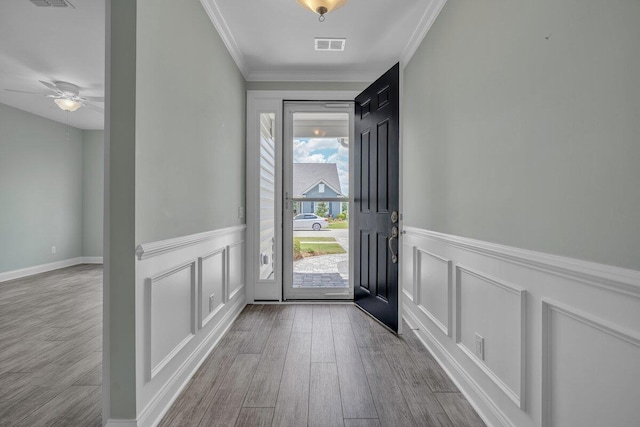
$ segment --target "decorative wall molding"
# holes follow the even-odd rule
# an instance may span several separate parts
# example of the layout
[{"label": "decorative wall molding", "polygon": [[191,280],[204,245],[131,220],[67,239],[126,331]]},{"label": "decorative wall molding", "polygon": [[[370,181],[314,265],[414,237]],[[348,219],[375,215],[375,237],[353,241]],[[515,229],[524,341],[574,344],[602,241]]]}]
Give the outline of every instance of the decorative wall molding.
[{"label": "decorative wall molding", "polygon": [[[616,424],[628,424],[627,420],[640,416],[640,410],[632,404],[640,366],[640,272],[509,247],[405,226],[402,243],[404,248],[420,248],[452,263],[455,290],[451,307],[453,312],[452,337],[441,334],[441,329],[419,306],[421,296],[403,297],[403,315],[409,324],[419,326],[417,332],[436,359],[455,380],[460,389],[489,426],[550,427],[552,423],[586,425],[596,413],[603,413]],[[417,284],[419,256],[401,257],[401,269],[406,273],[401,285],[408,295]],[[475,355],[475,332],[486,338],[485,360]],[[587,378],[582,378],[582,372],[598,372]],[[598,386],[596,390],[589,390],[589,380]],[[607,390],[604,395],[597,390]]]},{"label": "decorative wall molding", "polygon": [[[516,427],[507,417],[486,392],[428,329],[413,312],[410,306],[405,305],[403,308],[403,317],[409,326],[416,334],[422,343],[429,351],[483,420],[490,427],[495,426]],[[406,333],[413,333],[411,330]]]},{"label": "decorative wall molding", "polygon": [[[153,277],[145,279],[145,340],[146,366],[145,368],[147,381],[152,380],[187,344],[195,336],[196,330],[196,279],[196,267],[195,262],[191,261],[174,267]],[[154,320],[152,316],[153,310],[153,302],[154,286],[163,280],[175,275],[180,272],[187,269],[189,270],[189,280],[187,284],[190,291],[189,300],[189,307],[176,307],[176,309],[188,310],[190,314],[189,330],[179,342],[163,356],[161,360],[154,364],[153,359],[154,347],[153,336]]]},{"label": "decorative wall molding", "polygon": [[236,295],[244,290],[245,286],[245,274],[243,266],[238,270],[240,277],[237,285],[234,289],[234,283],[231,282],[232,278],[232,264],[233,260],[232,254],[232,250],[239,247],[241,260],[240,263],[242,264],[244,243],[244,239],[227,246],[226,249],[227,256],[226,277],[226,285],[225,302],[233,299]]},{"label": "decorative wall molding", "polygon": [[407,226],[402,229],[408,233],[443,242],[450,245],[515,264],[521,265],[541,271],[574,280],[593,286],[640,298],[640,271],[633,270],[586,261],[501,245]]},{"label": "decorative wall molding", "polygon": [[442,10],[447,0],[433,0],[429,1],[420,21],[401,55],[401,63],[403,68],[407,65],[426,36],[439,14]]},{"label": "decorative wall molding", "polygon": [[[416,246],[415,251],[416,256],[415,269],[416,278],[415,285],[414,302],[417,306],[438,328],[442,330],[445,335],[451,336],[452,312],[451,306],[452,302],[453,286],[452,261]],[[423,305],[423,299],[421,287],[422,271],[422,257],[423,255],[442,263],[446,266],[446,278],[445,278],[447,290],[446,301],[446,324],[441,321],[436,315]]]},{"label": "decorative wall molding", "polygon": [[204,232],[150,243],[140,244],[136,249],[136,255],[139,261],[145,259],[165,253],[173,251],[186,246],[191,246],[199,243],[218,238],[245,230],[246,225],[241,225],[235,226]]},{"label": "decorative wall molding", "polygon": [[634,332],[613,324],[612,323],[559,302],[546,298],[542,298],[542,360],[541,383],[541,409],[542,427],[550,427],[553,425],[551,417],[552,399],[552,374],[553,370],[551,353],[552,349],[551,339],[552,329],[551,314],[555,312],[574,320],[588,327],[592,328],[610,336],[632,345],[640,349],[640,335]]},{"label": "decorative wall molding", "polygon": [[33,275],[51,271],[76,265],[84,263],[84,259],[81,257],[77,257],[45,264],[4,272],[0,272],[0,283]]},{"label": "decorative wall molding", "polygon": [[[208,254],[198,258],[198,329],[205,327],[209,322],[224,306],[227,301],[226,295],[228,295],[228,256],[227,247],[216,250]],[[215,308],[207,310],[206,316],[203,309],[204,303],[209,296],[204,293],[204,265],[205,261],[210,260],[218,255],[222,256],[221,265],[221,277],[220,279],[222,287],[221,292],[219,296],[220,302]]]},{"label": "decorative wall molding", "polygon": [[[249,70],[246,60],[221,12],[216,0],[201,0],[202,5],[238,68],[247,81],[271,81],[328,82],[366,82],[373,81],[380,75],[379,71],[368,74],[360,72],[347,73],[343,72],[328,73],[306,72],[290,72],[286,73],[261,70]],[[423,14],[418,24],[399,58],[403,65],[408,63],[420,45],[447,1],[445,0],[431,0],[426,2]]]},{"label": "decorative wall molding", "polygon": [[[526,369],[526,291],[515,286],[506,283],[474,270],[463,266],[457,265],[456,270],[456,342],[458,346],[491,380],[521,409],[525,409]],[[518,366],[519,372],[519,388],[515,391],[505,383],[484,361],[477,357],[475,353],[462,342],[461,332],[462,324],[461,295],[462,279],[463,273],[473,276],[494,287],[515,295],[519,298],[519,334],[518,338],[519,344]]]},{"label": "decorative wall molding", "polygon": [[228,310],[216,325],[202,341],[189,357],[185,360],[161,389],[140,413],[137,423],[133,425],[144,427],[157,425],[179,395],[189,383],[191,379],[202,363],[216,347],[220,341],[228,331],[234,321],[240,314],[246,304],[244,300],[238,299]]},{"label": "decorative wall molding", "polygon": [[323,73],[311,72],[278,72],[254,70],[249,72],[246,79],[248,81],[294,82],[370,82],[374,81],[380,76],[381,72],[377,71],[369,72],[327,72]]},{"label": "decorative wall molding", "polygon": [[202,5],[225,45],[231,56],[245,79],[247,79],[247,68],[243,53],[240,50],[231,32],[229,27],[220,10],[216,0],[201,0]]},{"label": "decorative wall molding", "polygon": [[[242,309],[246,303],[243,278],[245,265],[245,226],[241,225],[154,243],[139,245],[136,263],[136,388],[137,426],[155,426],[206,356]],[[226,295],[231,279],[237,288],[230,295]],[[216,296],[213,302],[208,299],[212,295]]]}]

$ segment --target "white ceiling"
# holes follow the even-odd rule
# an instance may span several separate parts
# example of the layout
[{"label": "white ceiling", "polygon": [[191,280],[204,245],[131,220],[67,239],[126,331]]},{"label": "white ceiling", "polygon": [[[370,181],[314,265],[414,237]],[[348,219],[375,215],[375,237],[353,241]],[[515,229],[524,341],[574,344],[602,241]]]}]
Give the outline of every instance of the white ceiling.
[{"label": "white ceiling", "polygon": [[[202,0],[206,10],[247,79],[251,81],[346,81],[371,82],[398,61],[412,55],[446,0],[349,0],[345,6],[327,14],[324,22],[318,22],[318,15],[302,7],[294,0]],[[314,50],[314,37],[347,38],[345,52],[318,52]]]},{"label": "white ceiling", "polygon": [[[406,60],[412,55],[446,0],[350,0],[345,6],[326,15],[325,23],[318,22],[318,15],[302,7],[294,0],[200,0],[246,79],[253,81],[345,81],[370,82],[400,60]],[[66,81],[80,86],[80,96],[104,96],[105,0],[74,0],[74,8],[35,7],[29,0],[0,0],[0,102],[80,129],[103,129],[103,114],[84,108],[72,113],[64,112],[54,105],[52,99],[41,96],[9,92],[3,89],[46,92],[39,81]],[[314,50],[314,37],[347,37],[345,52],[318,52]]]},{"label": "white ceiling", "polygon": [[[54,104],[52,99],[42,96],[9,92],[4,89],[12,89],[36,92],[48,92],[39,81],[66,81],[80,86],[80,95],[104,96],[105,44],[105,0],[71,0],[75,8],[36,7],[28,0],[0,0],[0,102],[25,111],[82,129],[103,129],[103,114],[86,108],[70,113],[61,110]],[[104,107],[99,102],[97,106]]]}]

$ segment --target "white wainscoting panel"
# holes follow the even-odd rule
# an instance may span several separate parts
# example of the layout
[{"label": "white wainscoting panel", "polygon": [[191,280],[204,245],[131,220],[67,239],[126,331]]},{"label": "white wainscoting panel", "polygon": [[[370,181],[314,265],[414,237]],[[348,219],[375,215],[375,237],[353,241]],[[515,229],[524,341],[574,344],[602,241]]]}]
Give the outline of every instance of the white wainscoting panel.
[{"label": "white wainscoting panel", "polygon": [[195,322],[196,307],[195,294],[195,262],[189,262],[173,268],[154,277],[146,279],[145,299],[146,303],[145,336],[148,340],[146,368],[148,380],[154,378],[157,374],[194,336],[196,331]]},{"label": "white wainscoting panel", "polygon": [[229,284],[228,291],[228,299],[233,299],[237,293],[243,291],[244,285],[244,241],[239,241],[227,247],[228,259]]},{"label": "white wainscoting panel", "polygon": [[[640,272],[489,243],[408,226],[404,226],[402,238],[404,253],[413,255],[401,257],[403,276],[403,316],[436,359],[449,374],[488,426],[544,427],[617,425],[640,426],[640,411],[638,387],[640,383]],[[448,263],[455,289],[448,304],[444,299]],[[475,333],[484,338],[484,358],[476,356]],[[445,325],[451,334],[442,334]],[[451,316],[445,315],[448,306]]]},{"label": "white wainscoting panel", "polygon": [[226,289],[226,248],[222,248],[217,250],[198,259],[199,271],[199,285],[198,290],[199,310],[199,328],[204,327],[216,314],[224,305],[225,301]]},{"label": "white wainscoting panel", "polygon": [[[543,349],[542,407],[543,427],[576,426],[592,427],[603,426],[631,426],[640,424],[640,393],[638,389],[640,382],[640,337],[615,325],[610,325],[605,321],[552,301],[543,300]],[[634,393],[621,393],[617,390],[634,390]],[[614,394],[617,400],[607,399],[608,394]],[[585,402],[599,402],[593,405],[585,405]]]},{"label": "white wainscoting panel", "polygon": [[417,292],[415,303],[434,324],[440,328],[445,335],[450,336],[452,288],[453,286],[452,275],[452,261],[420,248],[416,248],[417,261],[416,268],[417,284],[416,288]]},{"label": "white wainscoting panel", "polygon": [[399,268],[403,270],[401,276],[412,279],[403,281],[402,286],[403,298],[415,303],[414,297],[416,294],[416,288],[417,280],[415,279],[417,262],[414,262],[416,255],[417,248],[403,244],[403,257],[407,258],[411,258],[411,262],[401,262]]},{"label": "white wainscoting panel", "polygon": [[141,426],[155,426],[180,392],[246,304],[243,278],[245,225],[140,245],[136,250],[136,366],[137,410],[136,425]]},{"label": "white wainscoting panel", "polygon": [[[456,338],[458,345],[468,357],[482,369],[521,409],[525,405],[522,397],[524,390],[524,353],[526,308],[525,301],[526,292],[512,285],[497,280],[462,266],[457,266],[456,271],[457,329]],[[476,334],[480,335],[484,341],[484,359],[476,354]]]}]

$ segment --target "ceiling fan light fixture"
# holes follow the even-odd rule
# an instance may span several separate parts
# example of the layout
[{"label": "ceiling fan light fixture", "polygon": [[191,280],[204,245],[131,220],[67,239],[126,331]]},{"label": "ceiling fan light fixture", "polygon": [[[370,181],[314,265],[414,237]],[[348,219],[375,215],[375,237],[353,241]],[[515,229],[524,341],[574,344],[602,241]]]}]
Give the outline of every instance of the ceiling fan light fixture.
[{"label": "ceiling fan light fixture", "polygon": [[296,0],[301,6],[314,12],[320,15],[319,20],[321,22],[323,22],[326,14],[345,5],[348,0]]},{"label": "ceiling fan light fixture", "polygon": [[70,99],[62,98],[56,98],[58,99],[54,99],[54,101],[59,108],[65,111],[75,112],[79,107],[80,108],[82,104],[79,102]]}]

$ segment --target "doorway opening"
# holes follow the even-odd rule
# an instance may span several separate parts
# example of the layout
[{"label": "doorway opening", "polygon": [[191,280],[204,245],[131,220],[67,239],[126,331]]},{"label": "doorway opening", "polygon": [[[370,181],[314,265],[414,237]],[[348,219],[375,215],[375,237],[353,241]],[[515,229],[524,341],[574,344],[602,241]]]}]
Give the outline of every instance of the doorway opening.
[{"label": "doorway opening", "polygon": [[284,102],[283,185],[283,265],[283,299],[353,299],[353,259],[350,249],[352,227],[350,227],[352,167],[353,102],[301,102]]}]

